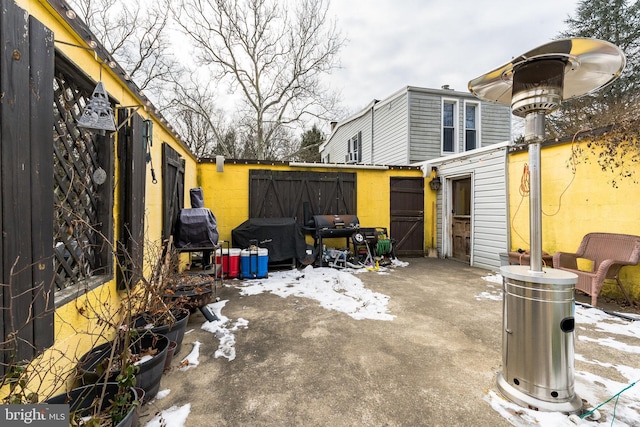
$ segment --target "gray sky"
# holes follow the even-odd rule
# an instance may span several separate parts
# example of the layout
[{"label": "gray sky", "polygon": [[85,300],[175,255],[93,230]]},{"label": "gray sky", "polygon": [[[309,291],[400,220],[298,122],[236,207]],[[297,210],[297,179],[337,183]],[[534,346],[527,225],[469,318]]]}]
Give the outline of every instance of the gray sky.
[{"label": "gray sky", "polygon": [[374,99],[383,99],[407,85],[437,89],[446,84],[458,91],[467,91],[467,85],[470,80],[505,63],[513,57],[551,40],[567,28],[564,22],[569,15],[574,15],[579,0],[392,0],[332,0],[330,10],[348,41],[341,51],[341,68],[329,78],[330,85],[341,92],[343,103],[351,113],[357,112]]}]

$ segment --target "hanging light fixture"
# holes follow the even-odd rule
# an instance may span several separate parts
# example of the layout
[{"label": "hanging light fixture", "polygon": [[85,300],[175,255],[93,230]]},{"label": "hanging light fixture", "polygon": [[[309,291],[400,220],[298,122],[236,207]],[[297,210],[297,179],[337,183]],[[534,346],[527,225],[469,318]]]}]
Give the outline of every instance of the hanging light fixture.
[{"label": "hanging light fixture", "polygon": [[95,88],[89,101],[83,112],[83,113],[77,124],[80,127],[86,128],[90,130],[99,131],[103,132],[108,131],[112,132],[116,130],[113,110],[109,103],[108,96],[102,82],[100,80]]},{"label": "hanging light fixture", "polygon": [[435,191],[438,191],[441,187],[441,180],[439,176],[435,176],[429,183],[430,188]]},{"label": "hanging light fixture", "polygon": [[[107,62],[100,59],[95,49],[98,48],[98,43],[90,37],[87,41],[88,47],[78,45],[60,40],[53,40],[58,43],[86,50],[93,52],[94,57],[100,66],[100,75],[99,80],[80,118],[77,123],[78,127],[86,128],[91,131],[95,131],[103,135],[108,131],[113,132],[117,130],[114,117],[113,110],[110,105],[108,95],[102,82],[102,68],[104,64],[108,65],[111,69],[117,65],[112,59],[107,57]],[[67,16],[71,19],[75,18],[75,12],[65,7],[67,11]]]}]

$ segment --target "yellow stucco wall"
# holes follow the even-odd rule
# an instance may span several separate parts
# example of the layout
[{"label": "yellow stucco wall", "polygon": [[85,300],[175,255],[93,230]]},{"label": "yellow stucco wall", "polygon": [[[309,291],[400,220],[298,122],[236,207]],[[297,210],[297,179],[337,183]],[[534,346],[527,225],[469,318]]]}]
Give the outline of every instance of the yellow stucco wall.
[{"label": "yellow stucco wall", "polygon": [[[153,120],[153,142],[151,153],[157,183],[153,183],[150,164],[147,165],[145,196],[145,245],[148,249],[160,245],[162,229],[162,144],[166,142],[179,152],[186,161],[185,180],[185,206],[189,207],[189,189],[202,185],[205,196],[205,205],[216,214],[221,240],[230,240],[232,230],[248,218],[249,188],[249,170],[253,168],[283,170],[313,170],[317,168],[292,168],[282,165],[256,165],[226,164],[223,173],[216,172],[216,164],[206,163],[198,165],[195,158],[174,136],[168,125],[147,107],[139,107],[136,112],[144,118]],[[37,371],[46,371],[46,376],[38,376],[38,383],[47,385],[47,391],[40,388],[41,396],[54,390],[58,391],[66,385],[60,379],[71,378],[76,359],[89,349],[98,340],[108,339],[101,333],[104,323],[100,320],[114,316],[122,300],[122,293],[116,289],[115,278],[111,277],[100,286],[87,292],[81,284],[76,300],[55,308],[55,343],[36,363]],[[95,82],[101,81],[109,95],[118,101],[113,106],[115,114],[118,107],[142,106],[143,102],[135,90],[130,89],[107,63],[107,58],[98,58],[88,48],[88,40],[75,33],[71,27],[46,1],[32,0],[17,0],[17,4],[53,31],[56,49],[66,57]],[[353,169],[358,175],[358,197],[357,208],[360,221],[363,226],[374,226],[389,227],[389,181],[391,176],[423,177],[420,170],[377,170]],[[120,189],[117,178],[114,192],[114,239],[118,238],[120,216],[119,195]],[[328,171],[343,172],[351,169],[335,168]],[[114,140],[114,155],[119,141]],[[119,177],[119,170],[114,170],[114,175]]]},{"label": "yellow stucco wall", "polygon": [[[105,58],[96,58],[93,52],[80,47],[87,47],[87,41],[74,32],[71,28],[46,1],[26,0],[17,0],[16,4],[45,25],[54,33],[55,48],[65,56],[94,81],[102,81],[109,95],[117,100],[117,105],[112,105],[115,114],[117,107],[141,106],[135,112],[144,118],[153,120],[153,144],[151,151],[157,184],[152,183],[151,166],[147,165],[145,204],[145,247],[150,248],[161,243],[162,221],[162,143],[167,142],[182,155],[186,162],[185,177],[185,200],[188,200],[188,189],[197,185],[197,161],[160,118],[145,107],[140,99],[105,62]],[[98,320],[114,316],[121,301],[122,293],[116,290],[115,277],[108,278],[105,284],[85,293],[84,283],[79,286],[77,299],[56,308],[54,322],[54,344],[34,363],[40,373],[33,378],[42,396],[65,385],[63,379],[72,376],[76,359],[87,351],[100,335],[104,324]],[[121,208],[118,203],[120,189],[117,178],[114,193],[113,227],[116,240],[118,235]],[[113,176],[119,176],[117,169]],[[118,144],[115,139],[114,150]],[[44,390],[40,384],[45,384]]]},{"label": "yellow stucco wall", "polygon": [[[231,231],[248,219],[249,209],[249,172],[253,169],[264,169],[288,171],[357,172],[357,214],[362,227],[390,227],[390,177],[422,177],[422,170],[388,170],[353,168],[333,168],[293,167],[278,164],[274,165],[238,164],[231,163],[225,164],[223,172],[216,172],[216,163],[201,163],[198,170],[198,181],[204,192],[205,204],[215,215],[218,223],[218,230],[222,240],[231,241]],[[425,193],[429,191],[427,186]]]},{"label": "yellow stucco wall", "polygon": [[[572,161],[572,154],[578,147],[585,148],[588,141],[573,144],[567,143],[544,146],[541,151],[541,169],[542,181],[541,185],[542,229],[542,250],[552,254],[557,251],[576,252],[584,234],[591,232],[607,232],[640,235],[640,222],[637,217],[640,210],[640,183],[634,183],[632,179],[623,179],[611,172],[603,172],[596,160],[597,153],[593,155],[588,148],[583,150],[578,162]],[[509,188],[511,235],[511,250],[529,248],[529,209],[528,196],[521,196],[521,186],[524,168],[528,161],[527,151],[509,155]],[[640,267],[624,267],[621,272],[621,280],[635,301],[640,300]],[[613,281],[604,285],[602,295],[624,298]],[[614,188],[611,183],[613,179],[618,182],[618,187]]]}]

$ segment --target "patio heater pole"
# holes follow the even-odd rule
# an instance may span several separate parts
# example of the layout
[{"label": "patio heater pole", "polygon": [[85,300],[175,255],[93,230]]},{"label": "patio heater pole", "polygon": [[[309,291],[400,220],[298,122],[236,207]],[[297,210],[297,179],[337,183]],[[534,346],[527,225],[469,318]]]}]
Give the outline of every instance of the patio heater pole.
[{"label": "patio heater pole", "polygon": [[530,210],[529,214],[530,220],[530,268],[532,272],[543,272],[542,267],[542,238],[541,209],[541,143],[544,138],[545,118],[545,112],[535,111],[525,115],[525,143],[528,143],[529,165],[529,179],[530,189],[529,196]]},{"label": "patio heater pole", "polygon": [[527,52],[501,67],[469,82],[469,90],[480,99],[510,105],[513,114],[525,118],[525,142],[528,147],[529,160],[530,246],[530,266],[511,265],[500,267],[503,283],[502,371],[498,374],[497,387],[506,398],[522,406],[539,410],[578,413],[582,411],[582,401],[574,390],[574,294],[578,276],[567,271],[542,267],[541,180],[541,146],[545,132],[545,115],[559,108],[562,101],[593,92],[617,78],[624,68],[625,58],[620,49],[610,43],[595,39],[578,38],[554,41]]}]

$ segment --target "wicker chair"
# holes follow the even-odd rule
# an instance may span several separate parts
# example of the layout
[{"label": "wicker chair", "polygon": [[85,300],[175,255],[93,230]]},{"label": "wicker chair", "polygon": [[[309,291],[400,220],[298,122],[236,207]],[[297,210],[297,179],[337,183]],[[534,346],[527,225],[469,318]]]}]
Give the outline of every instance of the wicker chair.
[{"label": "wicker chair", "polygon": [[[615,279],[630,304],[633,304],[627,291],[619,280],[619,272],[622,267],[639,264],[640,260],[640,236],[610,233],[590,233],[585,235],[576,253],[556,252],[553,256],[553,267],[572,272],[578,275],[577,289],[591,296],[591,304],[597,307],[597,299],[605,279]],[[578,259],[585,259],[593,262],[593,267],[590,271],[578,270]]]}]

